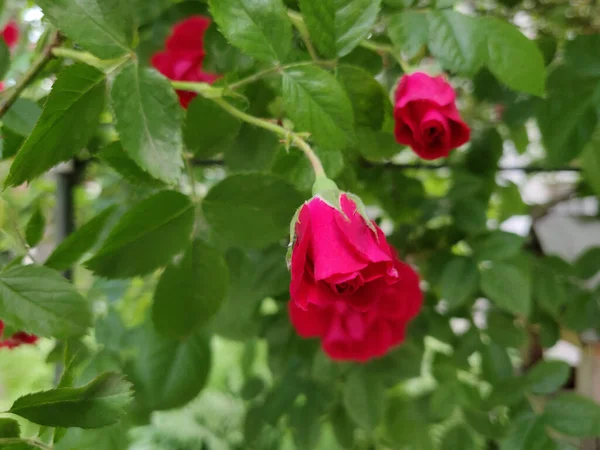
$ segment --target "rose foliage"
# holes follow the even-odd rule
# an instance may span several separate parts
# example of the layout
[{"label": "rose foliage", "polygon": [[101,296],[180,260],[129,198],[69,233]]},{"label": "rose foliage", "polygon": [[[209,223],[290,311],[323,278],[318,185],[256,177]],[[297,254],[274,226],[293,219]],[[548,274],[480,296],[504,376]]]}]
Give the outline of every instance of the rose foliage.
[{"label": "rose foliage", "polygon": [[[0,406],[0,448],[85,449],[249,449],[574,450],[600,435],[600,407],[589,391],[600,329],[599,248],[582,231],[544,232],[557,214],[587,216],[576,224],[597,230],[600,175],[600,11],[593,5],[574,2],[401,0],[7,0],[2,3],[0,53],[0,174],[4,189],[0,196],[0,368]],[[568,364],[547,351],[563,339],[582,357]],[[25,381],[38,365],[49,375],[30,389],[14,389],[14,380]]]}]

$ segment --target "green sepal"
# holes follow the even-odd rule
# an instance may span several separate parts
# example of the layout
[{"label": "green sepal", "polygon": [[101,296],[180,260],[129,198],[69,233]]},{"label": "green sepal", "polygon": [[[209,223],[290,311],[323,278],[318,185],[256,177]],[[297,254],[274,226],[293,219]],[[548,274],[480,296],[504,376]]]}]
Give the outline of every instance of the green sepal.
[{"label": "green sepal", "polygon": [[367,214],[366,207],[361,199],[358,195],[351,193],[345,192],[346,196],[354,202],[356,206],[356,210],[361,216],[369,228],[375,233],[376,237],[378,237],[377,229],[374,224],[370,219]]},{"label": "green sepal", "polygon": [[291,270],[291,264],[292,252],[295,245],[296,237],[296,224],[298,221],[300,213],[302,209],[306,204],[306,201],[297,209],[290,223],[290,239],[287,250],[286,255],[286,263],[288,270]]}]

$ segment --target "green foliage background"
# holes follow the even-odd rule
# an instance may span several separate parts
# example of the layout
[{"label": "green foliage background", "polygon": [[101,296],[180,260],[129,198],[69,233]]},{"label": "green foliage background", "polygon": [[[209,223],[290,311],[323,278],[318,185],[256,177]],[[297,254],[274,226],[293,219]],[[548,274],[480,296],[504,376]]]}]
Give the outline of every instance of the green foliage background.
[{"label": "green foliage background", "polygon": [[[597,197],[600,191],[600,12],[594,4],[581,2],[407,0],[145,0],[5,0],[1,19],[16,18],[23,36],[12,53],[0,42],[0,70],[7,83],[0,100],[2,152],[0,315],[10,330],[23,329],[44,337],[38,346],[0,351],[0,404],[6,413],[0,421],[0,448],[111,449],[431,449],[571,450],[600,433],[600,405],[582,395],[567,391],[572,370],[567,363],[544,358],[540,353],[564,338],[586,350],[592,344],[583,337],[600,332],[600,290],[590,281],[600,269],[600,250],[594,246],[574,261],[544,254],[537,235],[528,229],[520,235],[505,231],[506,220],[522,215],[535,220],[552,213],[557,200],[592,197],[595,208],[586,220],[597,224]],[[331,362],[313,341],[302,340],[294,333],[287,316],[289,274],[284,263],[290,222],[298,206],[309,197],[315,174],[299,148],[310,144],[337,185],[360,196],[402,257],[418,268],[426,295],[423,310],[410,326],[405,343],[382,358],[363,365]],[[446,74],[457,90],[458,106],[472,130],[472,141],[441,162],[425,163],[393,140],[392,93],[402,73],[417,69]],[[205,70],[224,75],[213,85],[172,83],[149,67],[149,56],[162,49],[173,24],[195,13],[214,18],[205,36]],[[76,231],[53,249],[60,236],[55,179],[66,172],[76,184],[74,195]],[[565,193],[548,201],[523,200],[517,183],[519,173]],[[172,86],[185,87],[199,93],[186,112],[180,108]],[[502,167],[515,163],[526,167],[513,178]],[[73,283],[59,275],[72,268]]]}]

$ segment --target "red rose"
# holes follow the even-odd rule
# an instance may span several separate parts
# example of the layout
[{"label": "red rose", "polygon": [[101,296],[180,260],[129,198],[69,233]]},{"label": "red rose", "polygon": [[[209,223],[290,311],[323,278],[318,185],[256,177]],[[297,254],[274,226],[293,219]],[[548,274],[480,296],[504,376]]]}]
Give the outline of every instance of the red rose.
[{"label": "red rose", "polygon": [[[175,25],[171,34],[166,41],[166,50],[153,55],[151,62],[156,69],[171,80],[180,81],[201,82],[212,83],[220,76],[202,71],[202,64],[205,55],[203,41],[204,34],[210,25],[210,19],[202,16],[193,16]],[[186,109],[192,99],[197,95],[193,92],[177,91],[180,103]]]},{"label": "red rose", "polygon": [[21,331],[15,333],[9,338],[1,339],[4,331],[4,324],[2,320],[0,320],[0,348],[7,348],[11,349],[19,346],[23,344],[35,344],[39,338],[35,335],[26,333]]},{"label": "red rose", "polygon": [[442,76],[432,77],[424,73],[417,72],[410,75],[403,76],[396,91],[394,112],[395,122],[395,134],[397,141],[401,144],[410,146],[421,158],[429,160],[448,156],[451,150],[467,142],[470,137],[470,129],[462,120],[455,104],[455,93],[452,87]]},{"label": "red rose", "polygon": [[360,214],[355,201],[346,194],[340,193],[341,212],[317,196],[313,198],[302,206],[295,227],[295,238],[291,258],[291,278],[289,310],[293,326],[302,337],[320,337],[325,352],[333,359],[363,361],[385,354],[389,349],[403,341],[406,325],[419,311],[422,300],[418,276],[408,265],[398,260],[394,251],[388,244],[382,231],[372,222],[368,221]]},{"label": "red rose", "polygon": [[13,48],[16,44],[19,38],[19,29],[15,21],[10,21],[5,27],[2,32],[3,38],[9,48]]}]

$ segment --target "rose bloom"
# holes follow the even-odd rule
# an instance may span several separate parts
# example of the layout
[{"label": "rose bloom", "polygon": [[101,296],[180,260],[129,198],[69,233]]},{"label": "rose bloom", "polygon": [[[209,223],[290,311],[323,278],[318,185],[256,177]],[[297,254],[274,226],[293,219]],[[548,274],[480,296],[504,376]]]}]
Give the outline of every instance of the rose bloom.
[{"label": "rose bloom", "polygon": [[417,72],[410,75],[403,76],[396,91],[394,111],[396,140],[401,144],[410,146],[417,155],[426,160],[430,160],[448,156],[451,150],[460,146],[467,142],[470,137],[470,129],[462,120],[455,104],[455,93],[452,87],[442,76],[432,77],[424,73]]},{"label": "rose bloom", "polygon": [[11,349],[19,346],[23,344],[35,344],[39,338],[33,334],[29,334],[21,331],[13,334],[11,337],[4,339],[2,337],[4,330],[4,324],[2,320],[0,320],[0,348],[7,348]]},{"label": "rose bloom", "polygon": [[[193,16],[176,24],[166,42],[166,49],[153,55],[151,62],[156,69],[171,80],[180,81],[201,82],[212,83],[220,76],[202,71],[202,65],[205,55],[203,37],[211,23],[210,19],[203,16]],[[197,95],[196,93],[178,90],[179,102],[186,109],[192,99]]]},{"label": "rose bloom", "polygon": [[412,268],[398,259],[393,249],[389,246],[383,233],[374,222],[369,222],[358,212],[356,204],[346,193],[340,193],[341,212],[319,197],[314,197],[302,206],[297,220],[291,259],[291,278],[289,310],[292,324],[302,337],[317,337],[321,339],[323,349],[332,359],[339,360],[365,361],[383,355],[391,348],[404,340],[406,325],[419,311],[422,301],[422,294],[419,287],[419,278]]}]

